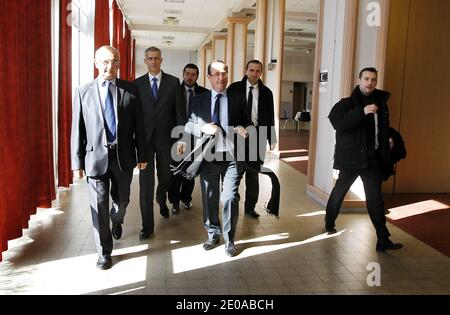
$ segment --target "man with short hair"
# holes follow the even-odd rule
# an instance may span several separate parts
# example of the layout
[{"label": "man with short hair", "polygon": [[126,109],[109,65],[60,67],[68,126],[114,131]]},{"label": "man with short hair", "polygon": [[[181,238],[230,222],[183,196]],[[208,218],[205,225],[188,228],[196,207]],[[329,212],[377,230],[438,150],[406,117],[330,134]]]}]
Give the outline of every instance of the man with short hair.
[{"label": "man with short hair", "polygon": [[[218,246],[220,242],[220,236],[223,230],[223,237],[225,241],[225,251],[228,256],[235,256],[237,252],[234,242],[237,221],[239,214],[239,196],[238,189],[243,170],[242,165],[235,156],[234,136],[246,138],[248,134],[245,128],[252,124],[248,114],[243,96],[235,91],[230,91],[226,89],[228,81],[228,68],[223,61],[215,60],[208,65],[208,78],[211,82],[212,90],[194,97],[190,105],[190,116],[185,128],[185,131],[199,138],[205,136],[214,136],[216,142],[214,159],[203,159],[200,170],[200,181],[202,190],[203,208],[203,217],[204,225],[208,233],[208,239],[203,245],[204,250],[210,250]],[[222,217],[223,229],[221,227],[219,216],[219,198],[223,205]],[[222,183],[222,189],[220,192],[220,183]]]},{"label": "man with short hair", "polygon": [[[116,78],[120,63],[119,50],[109,46],[103,46],[95,52],[95,65],[99,72],[99,76],[93,81],[76,89],[73,103],[71,140],[72,168],[75,177],[81,179],[85,173],[89,185],[90,205],[95,243],[99,257],[97,261],[97,267],[102,270],[109,269],[112,265],[111,255],[113,247],[112,238],[120,239],[122,235],[122,226],[127,206],[129,202],[130,186],[135,165],[142,171],[146,168],[147,162],[144,149],[145,137],[142,116],[142,109],[134,84]],[[109,209],[109,193],[112,199],[112,207]],[[112,223],[112,232],[110,228],[110,219]]]},{"label": "man with short hair", "polygon": [[383,168],[391,163],[390,153],[395,144],[389,135],[389,114],[387,102],[390,96],[388,92],[376,89],[378,73],[375,68],[369,67],[361,70],[359,74],[359,82],[353,91],[350,97],[342,99],[334,105],[329,115],[330,122],[336,131],[336,138],[334,168],[339,170],[339,176],[331,193],[326,207],[325,228],[329,233],[336,233],[335,222],[346,194],[356,178],[360,176],[364,186],[367,207],[371,221],[375,228],[377,236],[376,250],[380,251],[401,249],[403,245],[399,243],[393,243],[389,238],[390,234],[386,226],[386,222],[383,198],[381,191],[383,172]]},{"label": "man with short hair", "polygon": [[[192,206],[192,195],[195,184],[195,179],[187,179],[180,175],[171,175],[168,193],[169,202],[172,204],[172,213],[177,215],[180,211],[180,200],[185,210],[190,210]],[[183,80],[181,84],[181,89],[186,107],[186,113],[188,113],[189,103],[193,97],[208,91],[207,89],[197,84],[197,80],[199,75],[199,69],[195,64],[189,63],[183,68]],[[193,143],[193,139],[191,139],[191,144]]]},{"label": "man with short hair", "polygon": [[[255,210],[259,194],[259,173],[255,171],[260,169],[264,162],[266,151],[266,144],[270,144],[270,150],[274,150],[277,143],[274,124],[274,104],[272,91],[261,81],[263,66],[259,60],[250,60],[246,66],[246,74],[241,81],[233,83],[229,86],[228,90],[238,90],[246,97],[247,110],[256,129],[256,136],[254,139],[250,138],[249,150],[256,150],[258,158],[254,161],[248,160],[246,165],[251,167],[245,167],[245,181],[246,185],[245,196],[245,214],[256,219],[260,216]],[[259,141],[259,137],[265,137],[264,141]]]},{"label": "man with short hair", "polygon": [[[171,146],[173,142],[171,136],[172,129],[176,126],[184,126],[186,118],[185,107],[182,97],[179,79],[162,71],[161,66],[163,60],[161,50],[156,47],[148,47],[145,52],[145,62],[149,72],[135,80],[139,95],[142,103],[146,138],[146,149],[150,166],[146,169],[141,171],[139,176],[140,192],[140,206],[142,218],[142,229],[139,236],[141,240],[148,239],[154,232],[154,218],[153,209],[155,174],[155,159],[158,181],[156,192],[156,201],[159,205],[161,217],[169,219],[169,211],[166,202],[170,179]],[[180,154],[181,146],[177,147]]]}]

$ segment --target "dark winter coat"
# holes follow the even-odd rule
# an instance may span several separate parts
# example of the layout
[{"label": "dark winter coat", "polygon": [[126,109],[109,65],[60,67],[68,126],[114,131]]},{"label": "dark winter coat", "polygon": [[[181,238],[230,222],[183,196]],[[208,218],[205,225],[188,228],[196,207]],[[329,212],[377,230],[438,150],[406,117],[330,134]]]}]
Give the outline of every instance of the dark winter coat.
[{"label": "dark winter coat", "polygon": [[[346,169],[354,169],[360,170],[368,168],[368,157],[367,130],[366,123],[367,119],[364,113],[364,104],[361,104],[361,91],[357,85],[350,97],[342,99],[334,105],[328,117],[332,125],[336,131],[336,140],[334,160],[334,168],[339,170]],[[391,161],[389,143],[389,112],[387,102],[390,96],[388,92],[376,89],[371,96],[374,102],[378,107],[378,127],[379,159],[382,165],[392,165]]]}]

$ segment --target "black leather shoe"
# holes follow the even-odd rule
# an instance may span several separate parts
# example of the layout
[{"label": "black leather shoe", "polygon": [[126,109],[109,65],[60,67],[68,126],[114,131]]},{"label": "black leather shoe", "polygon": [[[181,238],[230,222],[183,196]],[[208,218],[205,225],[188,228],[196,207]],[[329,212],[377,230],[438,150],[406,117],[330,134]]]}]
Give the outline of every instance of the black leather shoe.
[{"label": "black leather shoe", "polygon": [[119,224],[113,223],[112,230],[112,236],[114,239],[119,240],[121,238],[122,234],[122,224]]},{"label": "black leather shoe", "polygon": [[160,204],[160,212],[161,216],[165,217],[163,218],[169,219],[170,215],[169,217],[169,210],[166,204],[164,203],[165,204]]},{"label": "black leather shoe", "polygon": [[220,237],[213,237],[213,239],[211,240],[207,240],[203,245],[203,249],[207,251],[212,249],[218,246],[220,242]]},{"label": "black leather shoe", "polygon": [[255,211],[253,210],[251,211],[245,211],[245,214],[255,219],[259,218],[260,215]]},{"label": "black leather shoe", "polygon": [[192,207],[192,203],[190,202],[182,202],[182,204],[185,209],[185,210],[189,211]]},{"label": "black leather shoe", "polygon": [[152,230],[142,229],[139,235],[140,240],[145,240],[150,238],[150,237],[153,233],[153,231]]},{"label": "black leather shoe", "polygon": [[177,204],[173,204],[172,208],[172,212],[174,215],[178,215],[180,212],[180,208],[178,202]]},{"label": "black leather shoe", "polygon": [[387,238],[387,239],[377,241],[376,247],[376,251],[382,251],[382,252],[386,250],[397,250],[402,248],[403,246],[403,244],[399,243],[393,243],[391,240]]},{"label": "black leather shoe", "polygon": [[96,266],[98,269],[105,270],[110,269],[112,266],[112,260],[110,255],[106,255],[103,257],[99,257],[97,261]]},{"label": "black leather shoe", "polygon": [[237,251],[234,243],[230,241],[229,241],[225,243],[225,251],[227,255],[231,257],[235,256]]},{"label": "black leather shoe", "polygon": [[325,230],[329,233],[327,234],[333,234],[337,233],[337,229],[333,226],[332,227],[328,226],[325,226]]}]

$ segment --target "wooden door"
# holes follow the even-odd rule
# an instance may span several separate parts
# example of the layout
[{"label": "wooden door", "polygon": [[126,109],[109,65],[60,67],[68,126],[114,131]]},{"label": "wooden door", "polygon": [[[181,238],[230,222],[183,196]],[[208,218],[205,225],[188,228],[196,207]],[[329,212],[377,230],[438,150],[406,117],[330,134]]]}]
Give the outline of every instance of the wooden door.
[{"label": "wooden door", "polygon": [[385,69],[385,89],[393,93],[389,105],[391,112],[391,125],[399,129],[404,138],[408,153],[407,158],[398,163],[397,172],[394,183],[394,191],[398,193],[450,193],[450,187],[450,20],[449,16],[450,8],[450,1],[442,0],[396,0],[391,1],[387,50]]}]

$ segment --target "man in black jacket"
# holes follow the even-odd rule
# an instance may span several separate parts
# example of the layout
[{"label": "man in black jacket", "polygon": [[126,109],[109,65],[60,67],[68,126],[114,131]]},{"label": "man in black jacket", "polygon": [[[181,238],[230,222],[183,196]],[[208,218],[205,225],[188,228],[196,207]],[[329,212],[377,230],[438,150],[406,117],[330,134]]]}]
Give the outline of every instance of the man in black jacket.
[{"label": "man in black jacket", "polygon": [[330,233],[336,233],[335,222],[345,196],[351,186],[359,175],[362,180],[366,196],[366,203],[370,218],[376,230],[377,238],[376,250],[380,251],[400,249],[404,246],[399,243],[393,243],[389,238],[390,234],[386,226],[386,222],[383,199],[381,190],[383,167],[390,163],[390,151],[395,144],[389,136],[389,116],[387,101],[390,95],[388,92],[376,89],[378,72],[375,68],[363,68],[359,74],[359,82],[349,98],[344,98],[334,105],[329,115],[330,121],[336,131],[336,141],[334,163],[334,168],[340,170],[338,178],[329,198],[326,209],[325,228]]},{"label": "man in black jacket", "polygon": [[[184,178],[180,175],[171,175],[168,193],[169,202],[172,203],[172,210],[173,214],[178,214],[180,211],[180,200],[186,210],[190,210],[192,206],[192,194],[195,184],[195,179],[188,179]],[[193,97],[208,91],[207,89],[197,84],[197,80],[199,75],[199,68],[194,64],[190,63],[185,66],[183,70],[183,81],[181,84],[181,91],[184,98],[184,102],[186,106],[186,113],[188,113],[188,106]]]},{"label": "man in black jacket", "polygon": [[[256,219],[260,215],[255,211],[255,207],[258,200],[259,190],[259,173],[254,170],[259,168],[264,163],[267,141],[272,151],[276,145],[276,138],[274,126],[274,108],[273,95],[270,89],[264,85],[260,78],[261,78],[263,66],[261,62],[257,60],[250,60],[246,66],[246,74],[242,80],[243,81],[232,83],[227,90],[238,90],[246,97],[247,109],[249,115],[256,129],[256,136],[249,144],[249,149],[258,152],[257,161],[247,161],[247,164],[253,168],[245,167],[245,181],[246,185],[245,200],[245,213],[251,217]],[[260,135],[263,139],[259,141]]]}]

